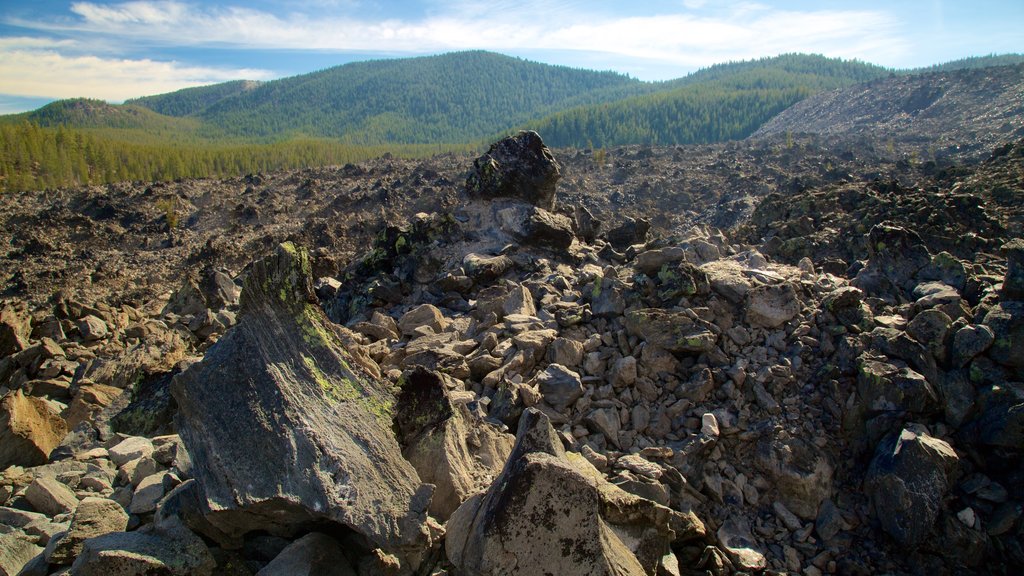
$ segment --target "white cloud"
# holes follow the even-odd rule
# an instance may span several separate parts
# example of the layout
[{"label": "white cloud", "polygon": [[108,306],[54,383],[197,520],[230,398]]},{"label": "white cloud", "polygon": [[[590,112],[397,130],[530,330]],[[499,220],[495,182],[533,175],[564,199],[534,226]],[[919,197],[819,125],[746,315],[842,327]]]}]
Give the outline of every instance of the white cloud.
[{"label": "white cloud", "polygon": [[6,49],[0,45],[0,93],[17,96],[60,98],[89,97],[118,102],[128,98],[167,92],[189,87],[238,79],[262,79],[271,77],[269,72],[251,69],[221,69],[183,65],[178,63],[147,60],[106,59],[93,56],[66,56],[52,50]]}]

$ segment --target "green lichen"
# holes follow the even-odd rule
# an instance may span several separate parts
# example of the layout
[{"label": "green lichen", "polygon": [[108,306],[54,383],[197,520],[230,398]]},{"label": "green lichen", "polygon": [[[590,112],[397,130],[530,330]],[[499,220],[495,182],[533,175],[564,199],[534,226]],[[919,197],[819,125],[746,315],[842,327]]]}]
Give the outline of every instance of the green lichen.
[{"label": "green lichen", "polygon": [[302,355],[302,360],[314,381],[319,387],[329,401],[335,404],[343,402],[349,402],[358,400],[360,396],[359,392],[348,379],[341,379],[341,384],[336,383],[329,379],[317,365],[314,359],[306,355]]},{"label": "green lichen", "polygon": [[599,298],[602,291],[602,287],[603,277],[599,276],[594,280],[594,286],[592,290],[591,295],[592,300]]}]

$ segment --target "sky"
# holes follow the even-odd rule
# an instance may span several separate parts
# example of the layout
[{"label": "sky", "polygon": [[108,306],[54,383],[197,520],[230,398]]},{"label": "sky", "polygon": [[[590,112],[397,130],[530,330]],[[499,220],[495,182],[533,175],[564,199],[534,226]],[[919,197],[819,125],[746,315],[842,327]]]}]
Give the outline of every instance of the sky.
[{"label": "sky", "polygon": [[1024,51],[1024,0],[861,0],[857,1],[751,0],[529,0],[383,1],[365,0],[117,0],[0,0],[0,114],[27,111],[59,98],[90,97],[117,103],[125,99],[236,79],[267,80],[304,73],[359,60],[415,56],[481,48],[544,63],[600,70],[613,70],[647,81],[677,78],[712,64],[798,52],[859,60],[894,68],[920,67],[971,56]]}]

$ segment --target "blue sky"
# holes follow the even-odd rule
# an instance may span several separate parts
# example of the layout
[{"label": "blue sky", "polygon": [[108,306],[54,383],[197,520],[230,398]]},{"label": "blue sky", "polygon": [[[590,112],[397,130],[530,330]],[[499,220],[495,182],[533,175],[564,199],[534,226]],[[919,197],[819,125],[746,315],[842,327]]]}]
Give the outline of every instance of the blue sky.
[{"label": "blue sky", "polygon": [[384,2],[369,0],[132,0],[0,0],[0,113],[22,112],[54,99],[82,96],[113,101],[235,79],[269,80],[369,58],[412,56],[481,48],[552,64],[621,72],[645,80],[671,79],[716,63],[796,52],[818,53],[900,68],[924,66],[969,56],[1024,51],[1024,0],[866,0],[854,1],[662,0],[625,2],[606,0],[481,0]]}]

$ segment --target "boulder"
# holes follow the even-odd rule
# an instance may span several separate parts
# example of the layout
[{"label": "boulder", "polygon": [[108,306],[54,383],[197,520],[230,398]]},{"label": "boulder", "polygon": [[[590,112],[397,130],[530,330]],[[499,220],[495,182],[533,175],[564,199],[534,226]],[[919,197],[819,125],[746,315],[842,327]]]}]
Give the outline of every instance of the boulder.
[{"label": "boulder", "polygon": [[510,257],[504,255],[490,256],[481,254],[469,253],[463,259],[462,265],[465,274],[475,282],[480,284],[492,282],[499,278],[515,265]]},{"label": "boulder", "polygon": [[404,456],[417,471],[421,481],[436,485],[429,513],[443,522],[470,496],[485,489],[500,471],[512,448],[514,437],[471,415],[463,403],[454,402],[442,376],[421,367],[404,374],[395,412],[394,427]]},{"label": "boulder", "polygon": [[9,305],[5,305],[0,310],[0,359],[24,350],[30,346],[29,340],[32,331],[30,317],[24,308]]},{"label": "boulder", "polygon": [[336,540],[322,533],[312,532],[291,543],[255,575],[258,576],[356,576],[356,573],[343,553],[340,545]]},{"label": "boulder", "polygon": [[619,226],[608,231],[606,235],[609,242],[616,250],[624,250],[633,245],[645,243],[651,226],[649,221],[643,218],[635,219],[631,217],[627,216]]},{"label": "boulder", "polygon": [[918,234],[911,230],[885,223],[874,225],[867,236],[868,263],[850,283],[872,296],[896,298],[900,297],[905,298],[914,286],[917,273],[931,262],[931,255]]},{"label": "boulder", "polygon": [[607,575],[654,575],[675,536],[670,526],[674,515],[670,509],[627,493],[605,481],[602,475],[581,456],[566,453],[547,417],[537,410],[529,409],[521,417],[514,448],[501,474],[486,492],[470,498],[452,516],[447,525],[446,552],[458,573],[480,575],[512,574]]},{"label": "boulder", "polygon": [[795,318],[800,313],[800,303],[796,295],[796,291],[790,283],[773,285],[763,285],[752,288],[747,294],[746,319],[748,323],[768,328],[776,328]]},{"label": "boulder", "polygon": [[579,374],[559,364],[551,364],[536,376],[536,382],[545,401],[558,412],[564,412],[571,408],[584,392],[584,388]]},{"label": "boulder", "polygon": [[25,496],[34,509],[51,517],[65,513],[73,512],[78,504],[78,499],[73,491],[66,485],[53,478],[40,476],[31,483],[26,490]]},{"label": "boulder", "polygon": [[61,441],[68,430],[65,422],[46,401],[40,398],[25,396],[21,390],[6,394],[0,402],[0,470],[10,465],[33,466],[45,463],[50,453]]},{"label": "boulder", "polygon": [[60,565],[71,564],[82,551],[83,544],[87,539],[110,533],[124,531],[127,526],[129,517],[120,504],[109,499],[94,497],[87,497],[82,500],[76,508],[67,532],[55,545],[47,546],[47,561],[52,564]]},{"label": "boulder", "polygon": [[251,265],[243,290],[239,322],[208,350],[204,358],[174,378],[171,391],[179,406],[178,429],[193,463],[193,475],[202,489],[206,520],[233,538],[255,529],[278,535],[291,535],[315,520],[341,523],[380,547],[403,554],[413,562],[429,544],[429,535],[424,525],[432,487],[422,484],[412,466],[403,458],[390,424],[395,399],[389,385],[372,376],[368,368],[378,369],[369,358],[345,346],[347,336],[315,305],[308,252],[286,242],[268,257]]},{"label": "boulder", "polygon": [[520,199],[547,210],[553,210],[555,203],[555,194],[557,183],[561,176],[559,165],[538,134],[532,131],[521,131],[514,136],[510,136],[492,144],[486,153],[475,160],[466,182],[466,190],[469,195],[486,199],[504,197]]},{"label": "boulder", "polygon": [[513,282],[505,282],[483,288],[478,294],[475,314],[481,319],[493,312],[499,321],[506,316],[517,314],[529,316],[534,316],[537,312],[533,298],[528,288]]},{"label": "boulder", "polygon": [[1003,282],[1001,293],[1004,299],[1009,300],[1024,301],[1024,239],[1017,238],[1010,241],[1002,246],[1002,252],[1007,256],[1007,270]]},{"label": "boulder", "polygon": [[438,308],[430,304],[421,304],[402,315],[397,324],[398,328],[402,334],[407,337],[413,336],[417,328],[425,326],[430,328],[436,333],[443,332],[449,323]]},{"label": "boulder", "polygon": [[707,352],[715,346],[718,337],[708,323],[692,318],[683,312],[671,312],[660,309],[639,309],[626,312],[625,325],[629,334],[642,338],[650,345],[659,347],[670,352]]},{"label": "boulder", "polygon": [[77,576],[108,576],[124,574],[151,574],[165,576],[211,576],[216,566],[215,560],[201,539],[182,525],[178,520],[172,519],[148,531],[124,532],[113,532],[85,540],[80,554],[71,567],[71,573]]},{"label": "boulder", "polygon": [[1003,365],[1024,374],[1024,301],[1003,302],[989,310],[982,323],[991,329],[995,337],[994,341],[988,351],[988,355],[995,361]]},{"label": "boulder", "polygon": [[921,543],[931,530],[943,507],[943,502],[955,482],[960,460],[951,446],[944,441],[933,437],[919,427],[909,426],[898,433],[887,438],[878,446],[864,482],[864,488],[876,518],[883,529],[903,546],[914,547]]},{"label": "boulder", "polygon": [[0,576],[17,576],[29,562],[44,550],[40,547],[14,534],[0,533]]},{"label": "boulder", "polygon": [[93,341],[102,339],[107,337],[110,331],[105,321],[93,315],[87,315],[79,320],[78,325],[79,332],[86,341]]},{"label": "boulder", "polygon": [[784,506],[803,519],[813,521],[817,516],[819,507],[831,494],[835,468],[828,455],[803,438],[777,436],[759,443],[757,455],[757,463],[767,476],[777,492],[778,499]]}]

